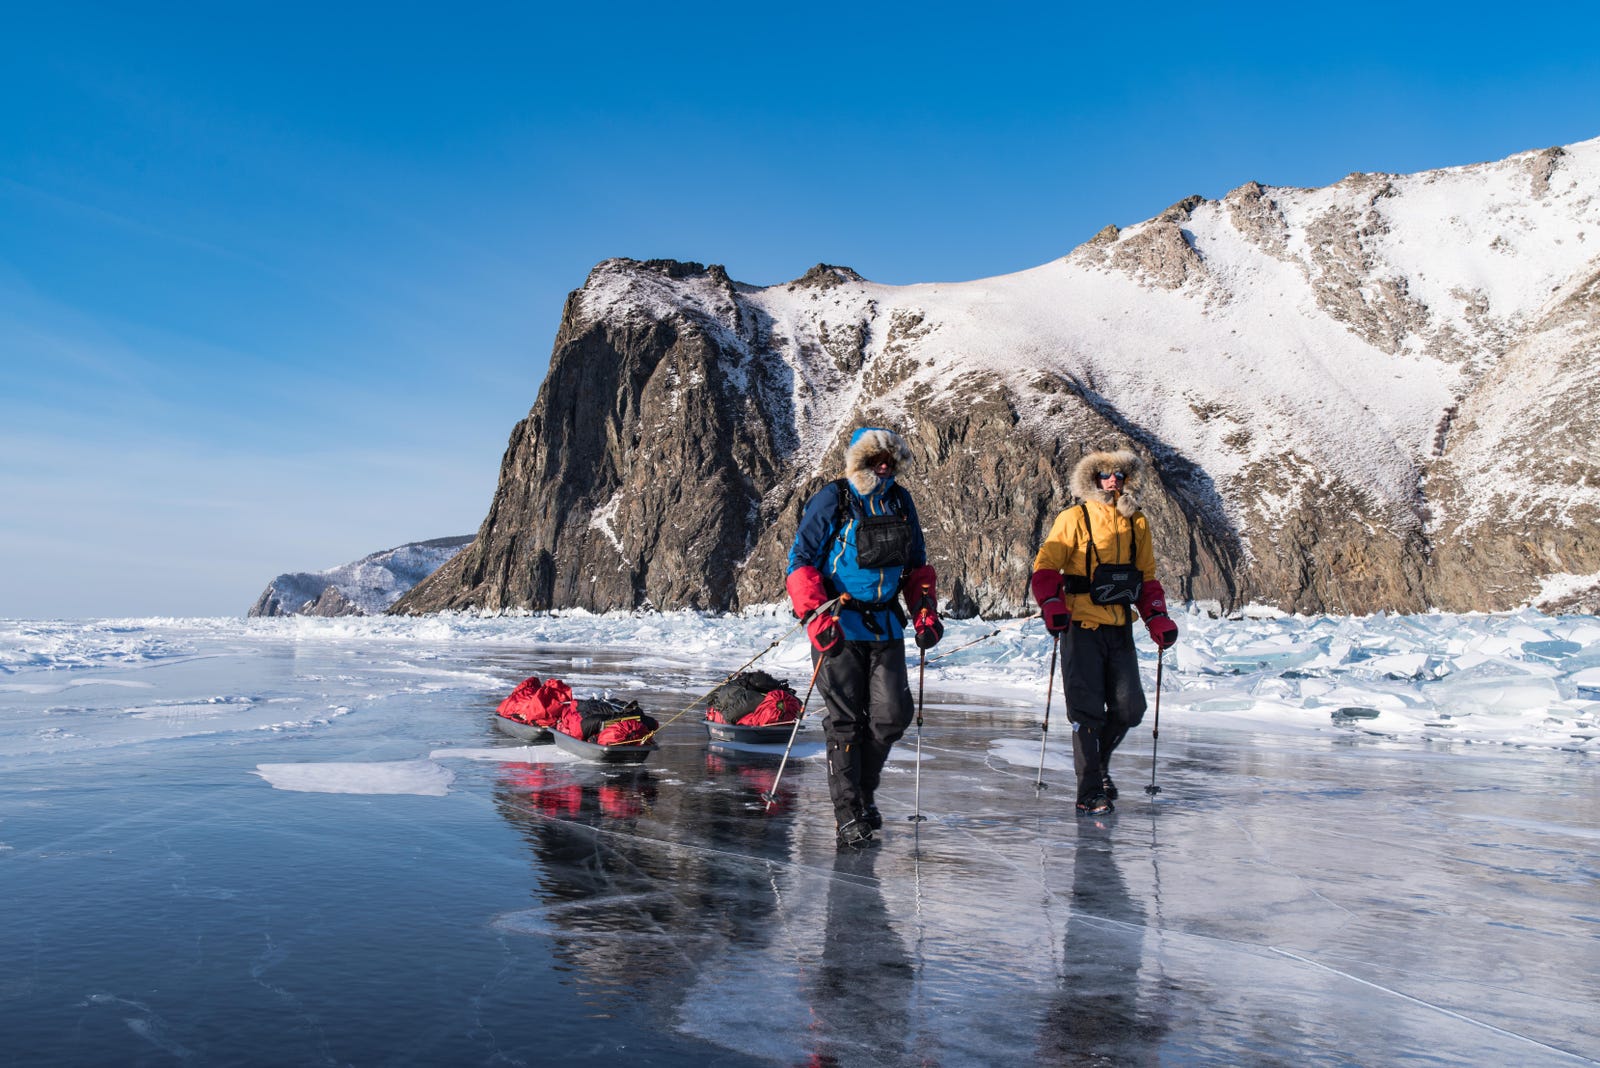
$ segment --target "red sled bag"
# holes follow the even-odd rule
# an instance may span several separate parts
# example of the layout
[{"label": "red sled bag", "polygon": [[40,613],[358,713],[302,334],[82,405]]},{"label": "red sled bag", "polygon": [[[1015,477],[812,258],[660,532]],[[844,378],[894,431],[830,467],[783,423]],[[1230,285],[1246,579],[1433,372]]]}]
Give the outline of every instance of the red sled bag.
[{"label": "red sled bag", "polygon": [[660,727],[657,720],[641,711],[636,703],[632,702],[625,706],[619,706],[597,699],[574,701],[562,715],[556,729],[567,735],[599,745],[642,744]]},{"label": "red sled bag", "polygon": [[596,744],[602,745],[643,744],[658,727],[658,723],[654,718],[642,713],[617,717],[606,721],[593,739]]},{"label": "red sled bag", "polygon": [[555,727],[568,706],[575,705],[570,686],[559,680],[551,679],[541,683],[537,677],[530,677],[522,682],[498,707],[497,714],[521,722],[546,728]]},{"label": "red sled bag", "polygon": [[710,695],[706,717],[707,721],[748,726],[758,726],[792,722],[799,714],[800,702],[785,682],[761,671],[737,673]]},{"label": "red sled bag", "polygon": [[801,702],[792,692],[785,689],[775,689],[767,693],[756,709],[738,720],[740,726],[763,726],[792,723],[798,716],[801,709]]}]

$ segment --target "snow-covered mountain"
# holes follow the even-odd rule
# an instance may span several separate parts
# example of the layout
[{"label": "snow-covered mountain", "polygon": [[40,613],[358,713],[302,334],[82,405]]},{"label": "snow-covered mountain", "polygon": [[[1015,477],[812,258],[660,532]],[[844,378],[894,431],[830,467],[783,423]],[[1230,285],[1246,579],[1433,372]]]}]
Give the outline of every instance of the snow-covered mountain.
[{"label": "snow-covered mountain", "polygon": [[398,598],[472,542],[472,536],[457,536],[412,543],[370,554],[359,560],[322,571],[281,574],[272,580],[247,613],[248,617],[298,615],[327,616],[382,615]]},{"label": "snow-covered mountain", "polygon": [[1190,196],[1142,225],[1104,231],[1060,260],[1015,274],[965,283],[883,286],[826,265],[789,284],[761,288],[733,283],[721,268],[661,261],[606,260],[569,299],[549,373],[534,409],[513,435],[492,509],[472,547],[399,604],[402,611],[458,606],[725,607],[780,598],[784,557],[803,496],[836,472],[848,430],[865,422],[901,428],[918,458],[903,477],[916,496],[953,609],[997,613],[1022,608],[1032,554],[1055,512],[1070,504],[1065,475],[1084,450],[1119,444],[1147,455],[1161,476],[1147,502],[1169,593],[1232,604],[1253,600],[1292,610],[1497,609],[1525,603],[1593,609],[1600,601],[1600,425],[1600,139],[1482,164],[1410,175],[1356,174],[1322,190],[1242,185],[1218,202]]}]

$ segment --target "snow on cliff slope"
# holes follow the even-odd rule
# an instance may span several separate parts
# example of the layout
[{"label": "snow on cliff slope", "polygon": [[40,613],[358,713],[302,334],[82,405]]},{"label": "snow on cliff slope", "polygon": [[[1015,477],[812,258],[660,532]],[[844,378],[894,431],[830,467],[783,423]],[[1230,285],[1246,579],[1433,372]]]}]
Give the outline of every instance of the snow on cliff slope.
[{"label": "snow on cliff slope", "polygon": [[371,554],[357,561],[317,572],[287,573],[274,578],[246,615],[250,616],[313,615],[328,616],[351,615],[379,615],[410,589],[457,554],[474,539],[470,536],[456,536],[408,544]]},{"label": "snow on cliff slope", "polygon": [[1296,464],[1367,488],[1377,508],[1403,514],[1416,499],[1419,467],[1435,454],[1450,414],[1488,369],[1537,322],[1563,286],[1600,268],[1600,145],[1599,139],[1495,162],[1403,176],[1357,174],[1322,190],[1244,185],[1219,202],[1191,198],[1132,228],[1104,232],[1066,257],[1016,274],[968,282],[889,286],[866,283],[847,270],[763,289],[731,283],[719,272],[676,280],[599,267],[579,297],[588,316],[695,314],[722,335],[736,381],[748,356],[775,351],[794,371],[795,447],[817,456],[837,436],[870,382],[886,385],[878,407],[972,389],[974,371],[1023,391],[1041,374],[1067,377],[1206,470],[1220,486],[1270,465]]}]

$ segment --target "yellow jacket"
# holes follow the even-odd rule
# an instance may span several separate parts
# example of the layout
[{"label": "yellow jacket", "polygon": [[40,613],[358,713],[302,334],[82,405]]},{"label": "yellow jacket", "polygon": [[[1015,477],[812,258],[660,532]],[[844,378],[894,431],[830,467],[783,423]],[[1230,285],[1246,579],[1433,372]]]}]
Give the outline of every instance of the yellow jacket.
[{"label": "yellow jacket", "polygon": [[[1091,500],[1082,505],[1075,505],[1059,513],[1033,564],[1034,570],[1056,570],[1067,576],[1086,576],[1099,563],[1133,563],[1147,580],[1154,579],[1155,563],[1148,522],[1141,511],[1125,517],[1115,506]],[[1095,605],[1087,593],[1064,593],[1063,598],[1075,621],[1090,629],[1107,623],[1120,625],[1130,622],[1137,615],[1124,605]],[[1094,551],[1092,561],[1089,552],[1091,528]],[[1088,511],[1089,529],[1085,525],[1085,507]]]}]

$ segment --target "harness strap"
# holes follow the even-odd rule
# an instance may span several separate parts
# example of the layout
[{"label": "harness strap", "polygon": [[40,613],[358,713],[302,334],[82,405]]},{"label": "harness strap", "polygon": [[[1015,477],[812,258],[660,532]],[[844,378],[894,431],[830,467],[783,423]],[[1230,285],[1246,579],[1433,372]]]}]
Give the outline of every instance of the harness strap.
[{"label": "harness strap", "polygon": [[[1091,573],[1095,563],[1099,560],[1098,553],[1094,540],[1088,502],[1084,501],[1081,506],[1086,531],[1088,547],[1085,553],[1085,571],[1082,578],[1083,588],[1072,592],[1087,593],[1092,586]],[[1131,518],[1130,521],[1129,564],[1134,563],[1134,533]],[[1122,610],[1123,624],[1131,624],[1132,618],[1126,607],[1118,605]],[[1114,532],[1113,538],[1115,547],[1119,540]]]},{"label": "harness strap", "polygon": [[872,633],[880,635],[884,632],[875,619],[878,612],[888,611],[892,612],[902,627],[907,625],[908,619],[898,600],[894,598],[885,601],[873,602],[864,601],[856,598],[852,598],[840,604],[840,610],[854,611],[862,615],[863,624]]}]

